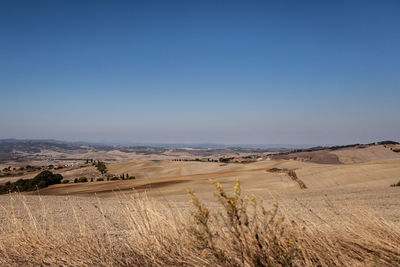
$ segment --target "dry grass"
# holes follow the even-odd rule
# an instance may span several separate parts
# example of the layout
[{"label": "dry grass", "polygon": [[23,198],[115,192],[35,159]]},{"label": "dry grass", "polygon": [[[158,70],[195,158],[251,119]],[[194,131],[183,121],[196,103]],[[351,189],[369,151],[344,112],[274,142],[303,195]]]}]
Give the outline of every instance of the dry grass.
[{"label": "dry grass", "polygon": [[[228,195],[220,185],[216,183],[217,202],[204,204],[193,191],[188,191],[193,204],[191,209],[189,205],[178,207],[173,203],[156,201],[143,195],[121,194],[112,206],[105,206],[102,199],[95,198],[91,206],[80,205],[81,200],[67,199],[62,207],[51,206],[51,197],[10,195],[8,203],[1,207],[0,266],[36,266],[40,265],[75,266],[240,266],[366,266],[394,266],[400,264],[400,230],[381,218],[365,213],[344,217],[340,225],[334,224],[321,228],[312,224],[285,219],[285,214],[281,214],[277,203],[266,209],[260,200],[242,195],[239,182],[236,184],[232,195]],[[60,214],[66,211],[70,212],[64,218]],[[50,209],[55,209],[56,213],[51,213]],[[94,216],[94,210],[98,216]]]}]

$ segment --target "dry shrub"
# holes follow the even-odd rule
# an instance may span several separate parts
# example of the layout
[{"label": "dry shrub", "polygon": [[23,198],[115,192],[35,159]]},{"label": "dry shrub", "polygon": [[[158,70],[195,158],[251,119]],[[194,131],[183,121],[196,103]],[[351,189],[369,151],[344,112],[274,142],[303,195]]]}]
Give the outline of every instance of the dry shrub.
[{"label": "dry shrub", "polygon": [[[217,200],[220,207],[209,208],[200,200],[192,190],[188,191],[193,208],[178,207],[173,203],[156,201],[143,195],[129,195],[119,194],[118,200],[110,207],[106,206],[101,199],[96,198],[91,208],[79,206],[79,201],[68,199],[60,210],[69,212],[68,223],[59,217],[58,213],[49,214],[51,198],[31,197],[32,203],[23,195],[15,194],[10,195],[8,204],[3,206],[0,215],[0,266],[39,266],[44,265],[61,266],[233,266],[395,266],[400,264],[400,230],[381,218],[364,215],[357,217],[346,217],[341,224],[322,228],[312,224],[305,224],[286,219],[282,215],[276,202],[267,210],[261,201],[252,196],[244,197],[238,180],[232,195],[228,195],[219,183],[215,183]],[[99,216],[94,216],[93,209]]]},{"label": "dry shrub", "polygon": [[[223,206],[223,213],[218,213],[211,217],[209,209],[204,206],[192,190],[188,190],[190,200],[193,205],[194,209],[192,213],[193,218],[192,223],[194,225],[191,230],[195,239],[194,241],[195,247],[201,251],[203,255],[213,257],[216,262],[224,266],[292,266],[300,257],[300,253],[301,247],[297,244],[296,239],[292,232],[287,230],[288,225],[283,224],[283,217],[277,215],[278,209],[278,204],[274,202],[273,207],[267,211],[261,204],[261,202],[256,200],[254,196],[249,197],[247,196],[242,197],[240,183],[238,179],[234,187],[234,195],[229,197],[222,187],[220,183],[214,182],[217,191],[215,195],[218,201]],[[247,211],[250,204],[252,212]]]},{"label": "dry shrub", "polygon": [[284,217],[278,215],[278,205],[275,201],[271,209],[266,210],[260,201],[254,197],[242,196],[240,183],[237,179],[232,197],[227,195],[219,182],[213,182],[217,190],[216,197],[223,208],[223,212],[213,214],[198,198],[192,190],[187,190],[194,208],[192,212],[192,226],[191,230],[195,239],[193,243],[203,254],[213,258],[216,263],[223,266],[327,266],[368,265],[391,266],[400,264],[400,230],[379,217],[361,213],[355,218],[344,217],[340,225],[328,225],[323,230],[314,224],[297,223],[293,220],[286,222]]}]

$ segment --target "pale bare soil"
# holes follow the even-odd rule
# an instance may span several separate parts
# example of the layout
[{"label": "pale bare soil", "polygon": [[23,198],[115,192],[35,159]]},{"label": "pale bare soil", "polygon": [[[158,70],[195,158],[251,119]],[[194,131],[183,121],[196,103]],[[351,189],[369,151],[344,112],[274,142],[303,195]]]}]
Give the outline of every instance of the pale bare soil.
[{"label": "pale bare soil", "polygon": [[326,148],[326,149],[305,152],[283,153],[270,156],[270,158],[275,159],[285,159],[287,160],[292,159],[305,162],[309,162],[325,164],[338,164],[361,163],[369,162],[378,160],[387,159],[400,158],[400,154],[392,151],[394,149],[399,149],[400,145],[360,145],[360,146],[335,149]]},{"label": "pale bare soil", "polygon": [[339,157],[342,163],[358,163],[374,161],[378,160],[396,158],[400,158],[400,153],[393,152],[391,149],[399,149],[400,145],[378,145],[374,146],[370,146],[362,149],[357,148],[343,149],[330,152]]},{"label": "pale bare soil", "polygon": [[[87,177],[88,179],[92,178],[95,180],[98,178],[104,178],[104,176],[93,166],[89,164],[80,164],[75,166],[62,168],[63,169],[50,169],[51,172],[61,174],[64,180],[68,180],[72,183],[75,178],[83,177]],[[17,181],[19,179],[30,179],[34,177],[43,170],[35,170],[37,171],[28,172],[21,175],[14,176],[8,177],[0,177],[0,183],[2,184],[8,181],[13,182]]]}]

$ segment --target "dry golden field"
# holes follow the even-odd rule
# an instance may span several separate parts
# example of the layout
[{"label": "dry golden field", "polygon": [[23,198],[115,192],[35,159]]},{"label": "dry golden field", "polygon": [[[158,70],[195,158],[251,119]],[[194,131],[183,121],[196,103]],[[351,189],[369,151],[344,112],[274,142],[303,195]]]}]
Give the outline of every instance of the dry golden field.
[{"label": "dry golden field", "polygon": [[[344,164],[322,164],[292,160],[272,160],[264,159],[251,163],[188,162],[182,161],[136,161],[107,164],[109,172],[118,175],[123,173],[136,176],[137,180],[125,180],[55,185],[33,193],[4,195],[0,197],[1,213],[0,265],[5,266],[37,265],[112,266],[163,266],[167,265],[198,266],[344,266],[395,266],[400,264],[400,187],[389,187],[400,180],[400,159],[397,153],[389,153],[383,146],[368,150],[348,149],[335,152]],[[294,170],[298,181],[288,175],[289,170]],[[187,191],[190,187],[196,194],[188,197]],[[306,189],[300,189],[299,180],[306,185]],[[221,193],[222,187],[226,190],[227,195]],[[221,200],[215,200],[215,191]],[[239,188],[236,179],[241,180]],[[210,179],[219,183],[210,183]]]}]

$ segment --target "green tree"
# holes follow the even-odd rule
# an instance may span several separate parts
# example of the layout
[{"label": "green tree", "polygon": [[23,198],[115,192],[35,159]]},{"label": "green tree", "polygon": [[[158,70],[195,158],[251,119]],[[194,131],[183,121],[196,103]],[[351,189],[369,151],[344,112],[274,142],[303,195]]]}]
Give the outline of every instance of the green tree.
[{"label": "green tree", "polygon": [[40,173],[33,178],[31,179],[20,179],[13,183],[9,182],[1,186],[0,187],[0,193],[4,193],[20,191],[20,192],[27,191],[35,191],[33,190],[44,188],[54,184],[60,184],[63,178],[62,175],[58,174],[54,174],[51,172],[47,170],[45,170]]},{"label": "green tree", "polygon": [[107,172],[107,168],[104,162],[100,162],[100,160],[96,165],[97,168],[100,173],[103,174]]}]

